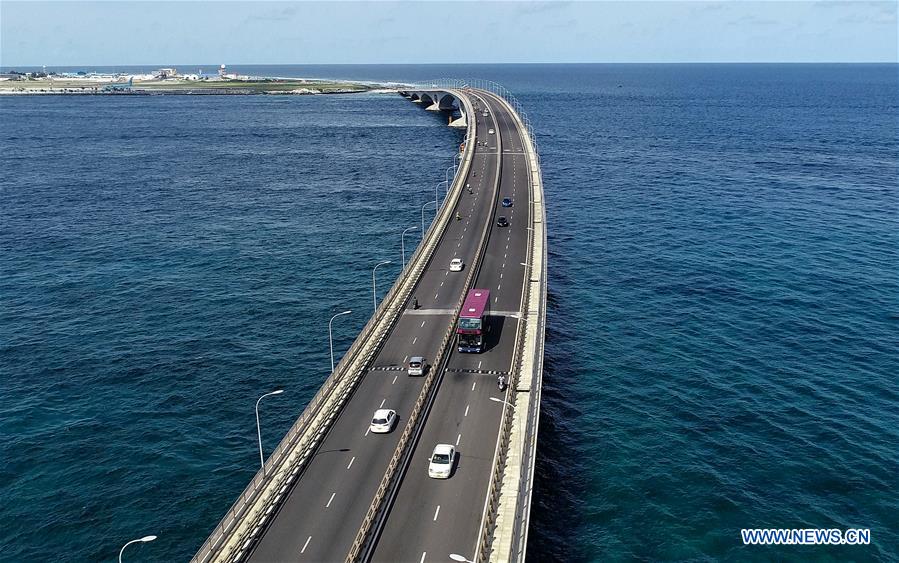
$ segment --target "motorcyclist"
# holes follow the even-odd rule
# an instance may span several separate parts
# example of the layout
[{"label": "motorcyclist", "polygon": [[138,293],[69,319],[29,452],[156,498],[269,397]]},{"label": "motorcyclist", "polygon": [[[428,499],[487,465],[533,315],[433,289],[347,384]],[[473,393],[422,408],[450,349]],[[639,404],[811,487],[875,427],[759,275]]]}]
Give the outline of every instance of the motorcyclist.
[{"label": "motorcyclist", "polygon": [[462,217],[461,216],[457,211],[456,213],[456,220],[461,220]]},{"label": "motorcyclist", "polygon": [[416,310],[419,308],[419,303],[416,296],[413,299],[413,309]]},{"label": "motorcyclist", "polygon": [[504,375],[499,375],[497,379],[497,384],[500,391],[501,391],[505,390],[506,386],[506,379]]}]

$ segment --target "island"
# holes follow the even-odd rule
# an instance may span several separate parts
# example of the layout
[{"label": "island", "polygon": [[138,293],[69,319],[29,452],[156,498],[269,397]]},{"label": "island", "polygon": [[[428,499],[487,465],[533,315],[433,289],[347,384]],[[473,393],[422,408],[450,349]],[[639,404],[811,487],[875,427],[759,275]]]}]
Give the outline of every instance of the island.
[{"label": "island", "polygon": [[307,95],[324,94],[353,93],[389,89],[388,85],[362,82],[308,78],[250,76],[228,73],[223,64],[217,74],[190,73],[185,75],[172,68],[164,68],[145,74],[80,72],[72,73],[36,72],[18,72],[14,70],[0,74],[0,94],[47,94],[124,95],[189,94],[197,95],[208,94],[245,94]]}]

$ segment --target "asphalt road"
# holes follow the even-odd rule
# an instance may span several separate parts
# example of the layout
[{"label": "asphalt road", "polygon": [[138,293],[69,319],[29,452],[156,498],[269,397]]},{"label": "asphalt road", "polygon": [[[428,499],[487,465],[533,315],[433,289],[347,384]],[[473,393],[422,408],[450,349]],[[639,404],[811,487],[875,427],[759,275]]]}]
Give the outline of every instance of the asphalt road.
[{"label": "asphalt road", "polygon": [[[410,302],[373,364],[305,470],[252,551],[250,561],[343,561],[350,549],[423,383],[423,378],[409,377],[402,368],[409,356],[422,355],[432,360],[451,321],[451,310],[461,296],[466,273],[475,255],[482,228],[504,196],[517,193],[527,201],[527,176],[524,170],[505,169],[512,153],[504,155],[500,195],[494,185],[499,159],[494,141],[489,147],[477,146],[467,180],[474,194],[464,191],[456,209],[463,219],[450,223],[414,293],[422,309],[412,311]],[[508,208],[511,228],[492,227],[487,256],[475,285],[496,291],[493,310],[519,310],[527,217],[516,218]],[[483,473],[489,473],[501,404],[489,402],[483,392],[496,391],[495,378],[459,373],[460,377],[445,377],[419,448],[414,457],[427,456],[433,446],[430,419],[452,408],[439,406],[477,381],[477,396],[484,400],[472,404],[470,440],[475,438],[474,424],[483,423],[484,448],[477,448],[477,455],[483,458]],[[499,337],[491,350],[479,355],[452,355],[451,365],[458,368],[475,367],[483,362],[483,369],[508,369],[517,320],[505,317],[503,327],[496,326],[493,335]],[[477,138],[484,140],[503,133],[503,142],[520,148],[520,141],[514,132],[507,142],[505,114],[499,112],[497,103],[488,101],[492,110],[489,117],[478,116]],[[392,434],[369,434],[368,424],[376,408],[391,408],[398,412],[399,421]],[[467,473],[460,470],[477,459],[473,448],[454,478],[444,482],[427,481],[432,487],[461,484]],[[454,257],[462,258],[466,265],[464,272],[448,272],[449,261]],[[410,474],[427,475],[413,462]],[[499,261],[505,253],[508,257],[504,268]],[[396,503],[394,513],[401,514]]]},{"label": "asphalt road", "polygon": [[[453,353],[447,362],[447,370],[373,555],[373,561],[398,562],[450,561],[449,553],[458,553],[469,559],[474,558],[495,452],[503,404],[489,399],[505,399],[497,387],[495,372],[509,373],[512,364],[519,320],[515,317],[521,309],[528,235],[530,186],[528,170],[520,136],[507,112],[494,100],[490,104],[498,123],[497,133],[502,134],[503,163],[499,197],[494,205],[495,215],[508,217],[510,227],[502,228],[493,223],[481,269],[474,283],[475,287],[491,289],[494,322],[488,349],[480,354]],[[457,449],[456,468],[449,480],[437,480],[427,477],[429,456],[437,443],[455,444]],[[503,197],[513,198],[512,208],[502,208],[500,202]]]}]

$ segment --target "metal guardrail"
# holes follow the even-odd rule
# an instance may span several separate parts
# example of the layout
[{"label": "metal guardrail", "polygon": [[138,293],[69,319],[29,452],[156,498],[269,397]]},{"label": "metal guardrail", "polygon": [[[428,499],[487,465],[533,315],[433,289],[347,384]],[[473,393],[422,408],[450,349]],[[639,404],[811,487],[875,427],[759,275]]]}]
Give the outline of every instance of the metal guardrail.
[{"label": "metal guardrail", "polygon": [[[424,421],[419,418],[425,408],[432,400],[443,374],[442,367],[448,347],[451,343],[458,315],[473,281],[480,270],[492,221],[495,206],[491,206],[491,215],[483,226],[479,245],[463,285],[463,290],[453,309],[452,322],[442,339],[440,347],[433,363],[435,367],[428,375],[402,434],[383,478],[348,554],[346,563],[356,562],[371,546],[373,526],[389,507],[383,503],[388,495],[398,486],[399,471],[401,462],[406,461],[417,443],[417,433]],[[499,192],[499,187],[503,159],[499,158],[494,181],[494,204]],[[501,138],[497,136],[498,155],[502,154]]]},{"label": "metal guardrail", "polygon": [[[380,349],[386,337],[390,333],[402,310],[401,305],[407,301],[430,260],[449,223],[451,210],[459,199],[465,174],[456,174],[451,191],[434,220],[426,242],[420,244],[380,305],[336,367],[279,444],[194,556],[191,563],[206,563],[217,550],[226,548],[228,552],[218,554],[221,561],[238,561],[246,554],[286,493],[313,454]],[[224,546],[235,530],[246,518],[254,519],[253,525],[240,532],[237,543],[229,547]],[[471,143],[466,143],[461,172],[468,169],[474,150]],[[471,138],[476,130],[474,124],[469,124],[468,134]],[[316,421],[314,429],[308,426]]]}]

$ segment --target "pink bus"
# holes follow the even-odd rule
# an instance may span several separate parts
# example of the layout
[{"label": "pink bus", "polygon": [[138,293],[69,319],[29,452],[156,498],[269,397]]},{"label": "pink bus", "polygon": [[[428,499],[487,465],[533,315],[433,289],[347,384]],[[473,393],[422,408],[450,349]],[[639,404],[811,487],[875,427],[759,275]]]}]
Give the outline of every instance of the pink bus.
[{"label": "pink bus", "polygon": [[467,295],[460,313],[457,331],[459,352],[468,352],[479,353],[483,351],[487,326],[487,317],[489,312],[490,291],[486,289],[471,289]]}]

